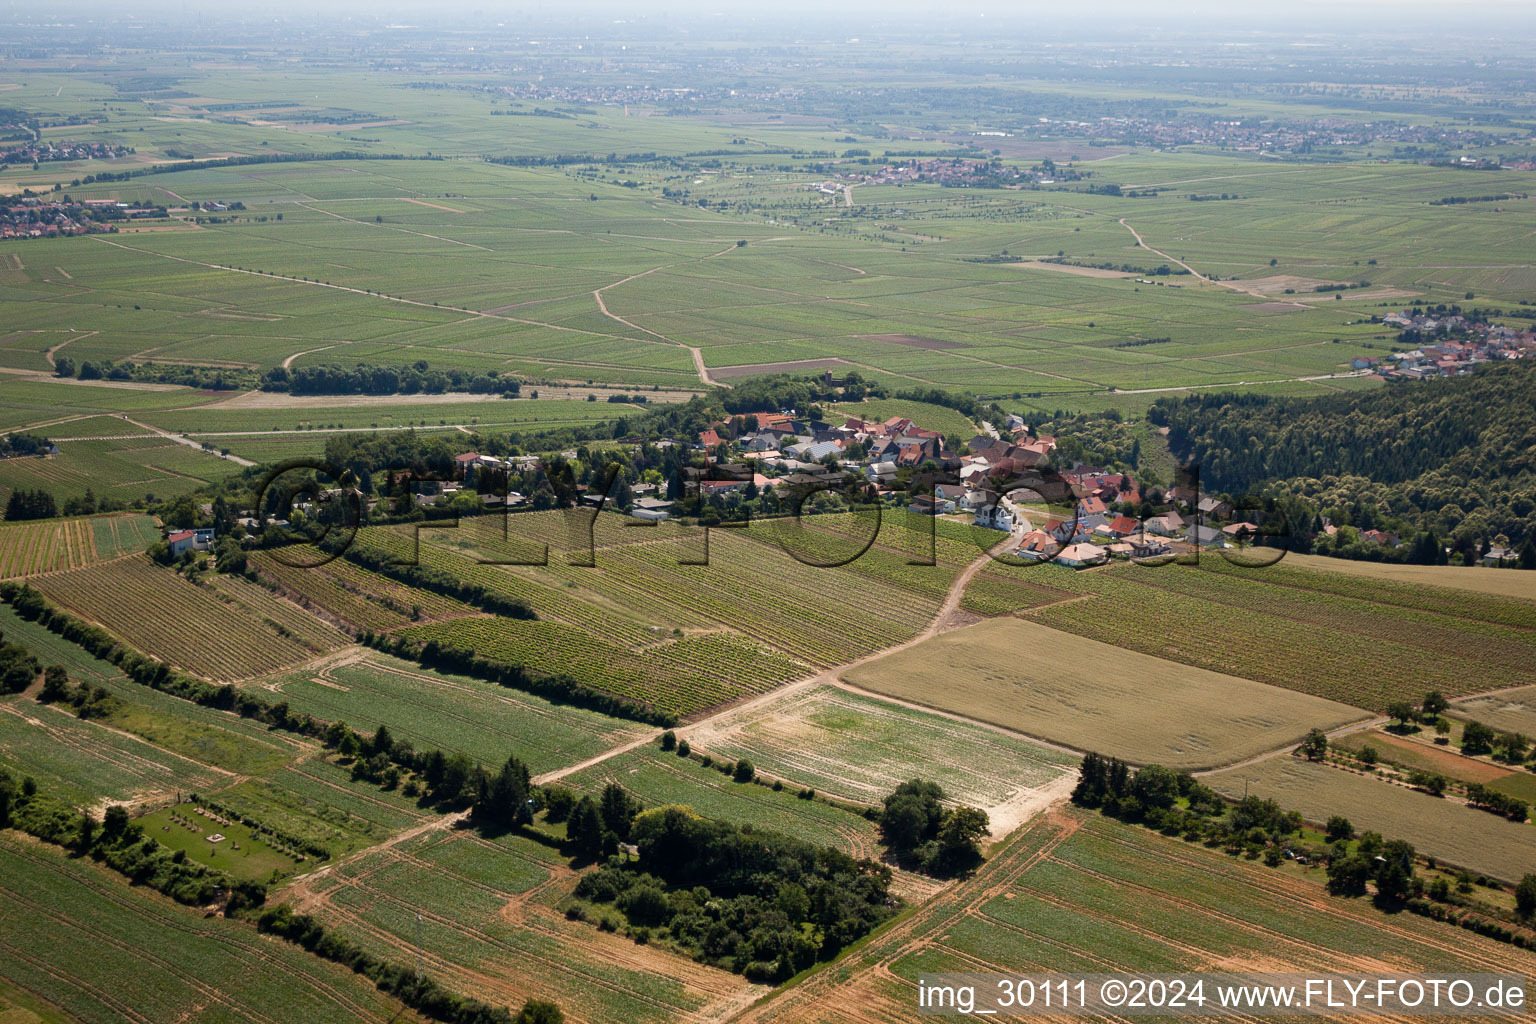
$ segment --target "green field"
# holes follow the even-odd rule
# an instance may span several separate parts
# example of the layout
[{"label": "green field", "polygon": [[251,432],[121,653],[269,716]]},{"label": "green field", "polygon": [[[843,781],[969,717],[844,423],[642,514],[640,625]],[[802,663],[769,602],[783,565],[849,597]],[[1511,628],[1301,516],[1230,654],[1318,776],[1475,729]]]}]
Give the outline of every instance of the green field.
[{"label": "green field", "polygon": [[1465,699],[1454,703],[1453,708],[1457,714],[1473,720],[1480,721],[1501,731],[1520,732],[1528,735],[1536,735],[1536,686],[1502,691],[1492,695]]},{"label": "green field", "polygon": [[382,842],[409,828],[426,823],[436,817],[403,794],[352,780],[349,772],[331,760],[313,756],[260,778],[239,782],[229,788],[199,791],[241,814],[277,830],[323,846],[336,858]]},{"label": "green field", "polygon": [[177,791],[203,789],[233,780],[232,775],[91,720],[79,720],[66,708],[41,705],[26,697],[9,697],[0,702],[0,764],[17,777],[32,775],[42,787],[67,802],[90,807],[103,800],[123,802],[171,796]]},{"label": "green field", "polygon": [[[196,814],[198,804],[180,802],[135,819],[135,823],[161,844],[173,850],[183,851],[189,860],[216,869],[236,878],[267,881],[289,873],[305,862],[273,847],[247,826],[239,822],[217,823]],[[225,838],[216,844],[209,837],[219,834]]]},{"label": "green field", "polygon": [[532,840],[510,835],[489,840],[472,831],[438,829],[339,865],[325,876],[300,879],[288,893],[302,897],[319,919],[373,952],[393,956],[415,951],[419,935],[425,970],[451,989],[499,1004],[517,1006],[530,995],[553,1000],[581,1019],[664,1024],[696,1011],[707,1020],[709,1005],[748,990],[741,978],[567,919],[553,909],[576,883],[556,852]]},{"label": "green field", "polygon": [[614,781],[649,806],[676,804],[687,805],[704,816],[793,835],[817,844],[835,846],[855,856],[877,857],[878,843],[875,826],[866,819],[820,801],[800,799],[792,785],[778,793],[765,786],[736,782],[713,767],[647,746],[611,758],[561,779],[560,784],[596,797],[604,786]]},{"label": "green field", "polygon": [[479,763],[495,768],[515,753],[536,775],[563,768],[655,730],[578,708],[554,705],[534,696],[478,680],[438,673],[375,652],[344,661],[315,670],[282,675],[257,685],[274,690],[294,710],[328,721],[344,721],[367,733],[383,723],[397,739],[409,740],[416,748],[465,753]]},{"label": "green field", "polygon": [[[0,833],[0,849],[7,865],[0,886],[11,912],[0,916],[0,967],[9,981],[44,995],[69,1017],[41,1016],[44,1022],[67,1020],[88,1024],[114,1024],[125,1019],[165,1021],[186,1018],[234,1020],[262,1019],[276,1006],[282,1006],[282,1020],[300,1024],[329,1024],[416,1019],[365,979],[293,946],[259,936],[250,926],[212,916],[195,915],[156,895],[130,886],[121,877],[10,832]],[[35,1019],[6,1010],[6,1019],[25,1024]],[[34,1004],[24,999],[18,1003],[26,1013]]]},{"label": "green field", "polygon": [[1515,882],[1528,871],[1536,854],[1536,825],[1515,823],[1486,811],[1473,809],[1447,798],[1438,798],[1382,781],[1295,758],[1276,758],[1251,767],[1236,768],[1210,776],[1206,781],[1228,798],[1240,798],[1244,792],[1276,800],[1283,807],[1300,811],[1309,821],[1321,823],[1337,813],[1349,818],[1358,830],[1375,830],[1387,837],[1408,840],[1423,854],[1432,855],[1444,861]]}]

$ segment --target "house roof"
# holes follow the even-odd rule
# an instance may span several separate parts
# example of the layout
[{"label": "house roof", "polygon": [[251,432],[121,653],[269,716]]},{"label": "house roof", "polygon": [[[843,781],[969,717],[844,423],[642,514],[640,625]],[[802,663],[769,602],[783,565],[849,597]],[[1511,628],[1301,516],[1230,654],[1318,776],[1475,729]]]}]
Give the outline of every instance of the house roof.
[{"label": "house roof", "polygon": [[190,530],[183,530],[167,535],[167,542],[176,542],[194,539],[195,535],[194,531]]},{"label": "house roof", "polygon": [[1109,529],[1117,533],[1124,534],[1129,534],[1136,531],[1138,524],[1136,520],[1126,515],[1120,515],[1108,524]]}]

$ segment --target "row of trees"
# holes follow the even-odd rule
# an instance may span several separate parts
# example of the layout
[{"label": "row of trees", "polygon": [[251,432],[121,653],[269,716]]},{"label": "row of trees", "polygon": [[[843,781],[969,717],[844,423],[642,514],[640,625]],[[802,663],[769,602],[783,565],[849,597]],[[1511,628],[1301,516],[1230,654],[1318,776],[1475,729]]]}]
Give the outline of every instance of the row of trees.
[{"label": "row of trees", "polygon": [[426,361],[421,360],[407,366],[373,365],[360,363],[350,367],[334,364],[293,368],[276,366],[261,377],[261,390],[320,395],[367,394],[372,395],[417,394],[440,394],[451,391],[517,396],[522,384],[514,378],[490,371],[478,372],[459,369],[432,369]]}]

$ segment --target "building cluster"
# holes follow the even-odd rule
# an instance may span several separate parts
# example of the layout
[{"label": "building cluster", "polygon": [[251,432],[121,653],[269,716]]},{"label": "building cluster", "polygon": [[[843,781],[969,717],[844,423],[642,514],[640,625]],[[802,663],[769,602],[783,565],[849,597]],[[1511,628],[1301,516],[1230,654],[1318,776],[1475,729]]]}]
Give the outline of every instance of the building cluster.
[{"label": "building cluster", "polygon": [[1385,379],[1421,379],[1468,373],[1481,364],[1536,355],[1536,331],[1494,324],[1456,314],[1444,314],[1408,310],[1384,316],[1383,323],[1401,328],[1400,340],[1415,343],[1382,360],[1365,357],[1356,358],[1351,365],[1358,369],[1372,369]]},{"label": "building cluster", "polygon": [[[1032,435],[1021,418],[1010,415],[1003,432],[976,435],[953,451],[943,436],[899,415],[879,422],[850,417],[838,425],[808,422],[790,413],[768,413],[716,424],[700,434],[694,445],[753,466],[752,474],[738,473],[730,480],[700,482],[705,494],[729,494],[825,481],[829,473],[858,473],[884,500],[904,503],[912,513],[950,518],[1011,535],[1011,552],[1029,560],[1048,560],[1074,568],[1103,564],[1114,558],[1153,558],[1206,548],[1236,546],[1258,534],[1259,528],[1251,522],[1233,521],[1235,511],[1219,500],[1177,487],[1163,495],[1150,495],[1126,473],[1090,466],[1054,470],[1051,478],[1061,493],[1043,496],[1013,483],[1050,462],[1058,443],[1050,436]],[[665,518],[672,503],[652,498],[637,502],[631,514],[646,519]],[[1134,515],[1154,496],[1164,499],[1169,510],[1142,520]],[[742,428],[732,438],[730,427]]]},{"label": "building cluster", "polygon": [[81,142],[70,140],[63,140],[55,142],[34,142],[0,151],[0,163],[15,164],[115,158],[129,154],[133,151],[128,147],[97,142]]},{"label": "building cluster", "polygon": [[1024,188],[1083,178],[1085,174],[1064,166],[1058,167],[1047,163],[1028,168],[1009,165],[993,159],[941,158],[915,158],[876,165],[867,171],[849,170],[839,174],[836,179],[816,185],[825,194],[839,194],[846,183],[891,185],[926,183],[952,187]]},{"label": "building cluster", "polygon": [[117,230],[112,221],[127,219],[131,214],[126,206],[120,211],[114,203],[110,212],[93,203],[82,203],[69,200],[49,201],[32,197],[18,198],[0,199],[0,239],[36,238],[97,233],[109,233]]},{"label": "building cluster", "polygon": [[1530,132],[1500,133],[1448,125],[1424,125],[1387,121],[1360,121],[1330,117],[1302,120],[1209,119],[1187,118],[1166,120],[1129,116],[1107,116],[1092,120],[1070,120],[1041,117],[1036,123],[1013,130],[1010,134],[1028,138],[1090,139],[1106,143],[1151,145],[1162,147],[1201,145],[1251,152],[1283,152],[1304,153],[1314,148],[1344,147],[1383,143],[1416,148],[1462,148],[1531,142]]}]

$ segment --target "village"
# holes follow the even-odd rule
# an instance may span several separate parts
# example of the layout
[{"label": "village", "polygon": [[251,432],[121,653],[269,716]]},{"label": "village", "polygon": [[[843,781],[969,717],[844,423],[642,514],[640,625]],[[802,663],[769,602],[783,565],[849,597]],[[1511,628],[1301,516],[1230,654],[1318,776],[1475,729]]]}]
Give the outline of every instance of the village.
[{"label": "village", "polygon": [[1416,380],[1469,373],[1478,365],[1498,360],[1517,359],[1536,354],[1536,331],[1498,325],[1452,312],[1442,312],[1413,309],[1390,314],[1382,318],[1383,323],[1401,328],[1400,341],[1414,346],[1393,353],[1387,361],[1361,357],[1353,361],[1354,369],[1372,369],[1384,379]]}]

